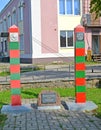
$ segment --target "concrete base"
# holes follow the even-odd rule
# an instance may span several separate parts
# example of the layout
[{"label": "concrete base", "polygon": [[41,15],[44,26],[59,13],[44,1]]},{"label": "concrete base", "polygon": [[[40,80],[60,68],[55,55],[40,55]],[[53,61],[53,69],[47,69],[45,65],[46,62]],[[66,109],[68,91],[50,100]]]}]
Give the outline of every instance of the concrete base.
[{"label": "concrete base", "polygon": [[57,110],[62,108],[59,106],[38,106],[38,110]]},{"label": "concrete base", "polygon": [[66,102],[66,104],[69,110],[74,111],[78,111],[89,112],[97,109],[98,107],[96,104],[91,101],[87,101],[86,103],[75,103],[75,101],[71,102]]},{"label": "concrete base", "polygon": [[32,109],[30,104],[26,104],[28,105],[15,106],[7,105],[3,105],[2,110],[1,108],[1,113],[6,114],[18,114],[28,112],[30,112]]}]

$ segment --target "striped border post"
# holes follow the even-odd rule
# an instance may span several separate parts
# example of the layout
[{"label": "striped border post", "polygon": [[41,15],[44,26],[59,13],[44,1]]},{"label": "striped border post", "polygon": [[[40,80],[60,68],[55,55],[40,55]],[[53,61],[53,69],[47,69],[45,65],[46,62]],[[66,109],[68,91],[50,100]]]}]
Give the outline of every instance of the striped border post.
[{"label": "striped border post", "polygon": [[9,30],[9,45],[10,61],[10,76],[11,92],[11,104],[12,106],[16,106],[21,105],[21,91],[20,86],[21,88],[20,81],[20,51],[19,36],[19,28],[16,26],[14,25],[10,27]]},{"label": "striped border post", "polygon": [[86,101],[86,89],[85,84],[86,86],[85,73],[85,47],[84,36],[85,30],[83,26],[79,25],[74,29],[75,35],[75,88],[76,94],[75,92],[76,100],[75,102],[78,103],[85,103]]}]

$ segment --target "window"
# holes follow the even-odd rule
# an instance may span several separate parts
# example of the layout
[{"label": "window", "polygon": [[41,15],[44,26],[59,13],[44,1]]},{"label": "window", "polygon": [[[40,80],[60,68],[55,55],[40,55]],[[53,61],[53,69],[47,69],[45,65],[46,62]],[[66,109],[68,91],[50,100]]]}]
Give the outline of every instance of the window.
[{"label": "window", "polygon": [[67,10],[66,8],[66,14],[73,14],[73,8],[72,10],[73,2],[72,0],[66,0],[66,6]]},{"label": "window", "polygon": [[73,31],[60,31],[60,47],[73,47],[73,40],[74,42],[73,38],[74,40],[73,35]]},{"label": "window", "polygon": [[4,49],[3,45],[3,42],[1,42],[1,53],[3,53],[3,47]]},{"label": "window", "polygon": [[19,21],[22,21],[23,19],[23,6],[21,6],[19,7],[19,11],[18,18],[19,16]]},{"label": "window", "polygon": [[7,52],[7,41],[6,40],[4,41],[5,45],[5,52]]},{"label": "window", "polygon": [[0,22],[0,32],[2,32],[2,22]]},{"label": "window", "polygon": [[79,15],[80,13],[80,0],[74,0],[74,13],[75,15]]},{"label": "window", "polygon": [[59,0],[60,13],[61,14],[65,14],[65,1],[63,0]]},{"label": "window", "polygon": [[21,54],[24,53],[24,35],[20,35],[20,48]]},{"label": "window", "polygon": [[7,31],[7,26],[6,19],[4,19],[3,24],[3,31]]},{"label": "window", "polygon": [[80,15],[80,0],[59,0],[59,12],[60,14],[69,15]]},{"label": "window", "polygon": [[8,19],[8,27],[12,26],[11,25],[11,16],[9,14]]},{"label": "window", "polygon": [[12,25],[15,24],[16,24],[16,11],[14,9],[12,16]]},{"label": "window", "polygon": [[69,47],[73,46],[73,31],[68,31],[67,34],[67,39],[68,45]]},{"label": "window", "polygon": [[66,32],[64,31],[60,31],[60,46],[62,47],[66,47]]}]

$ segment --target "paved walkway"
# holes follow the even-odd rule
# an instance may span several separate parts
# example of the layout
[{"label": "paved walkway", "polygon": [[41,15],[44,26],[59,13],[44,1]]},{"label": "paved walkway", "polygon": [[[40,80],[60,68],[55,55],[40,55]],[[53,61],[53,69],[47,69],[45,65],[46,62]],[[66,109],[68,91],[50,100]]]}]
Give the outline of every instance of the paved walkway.
[{"label": "paved walkway", "polygon": [[36,100],[33,104],[33,101],[26,100],[26,102],[24,99],[23,103],[28,103],[28,101],[31,105],[32,103],[33,109],[31,112],[25,113],[14,115],[9,114],[4,126],[3,130],[101,130],[101,119],[97,118],[90,113],[76,112],[68,111],[65,107],[63,100],[62,102],[61,109],[59,110],[50,110],[40,111],[36,109]]},{"label": "paved walkway", "polygon": [[88,114],[76,112],[71,112],[66,110],[50,111],[43,111],[33,110],[32,112],[24,114],[20,114],[16,116],[10,115],[8,116],[8,120],[6,122],[3,130],[101,130],[101,120]]}]

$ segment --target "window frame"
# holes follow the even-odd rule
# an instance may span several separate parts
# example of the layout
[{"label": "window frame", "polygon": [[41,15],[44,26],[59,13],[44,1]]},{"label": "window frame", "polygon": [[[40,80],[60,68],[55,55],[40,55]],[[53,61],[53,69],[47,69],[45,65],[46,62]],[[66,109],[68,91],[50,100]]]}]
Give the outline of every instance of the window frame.
[{"label": "window frame", "polygon": [[[74,48],[74,31],[72,30],[60,30],[60,48],[69,48]],[[65,46],[62,47],[61,44],[61,32],[65,32],[66,40],[66,44],[65,42],[66,46],[64,47]],[[68,39],[68,32],[72,32],[73,37],[73,41],[72,46],[69,46]]]},{"label": "window frame", "polygon": [[79,14],[75,14],[75,10],[74,9],[75,5],[75,1],[74,0],[70,0],[72,1],[72,13],[71,14],[67,14],[67,0],[61,0],[64,1],[65,5],[64,3],[64,13],[60,13],[60,0],[59,1],[59,15],[63,15],[74,16],[80,16],[81,14],[81,5],[80,7],[81,3],[81,0],[79,0]]}]

